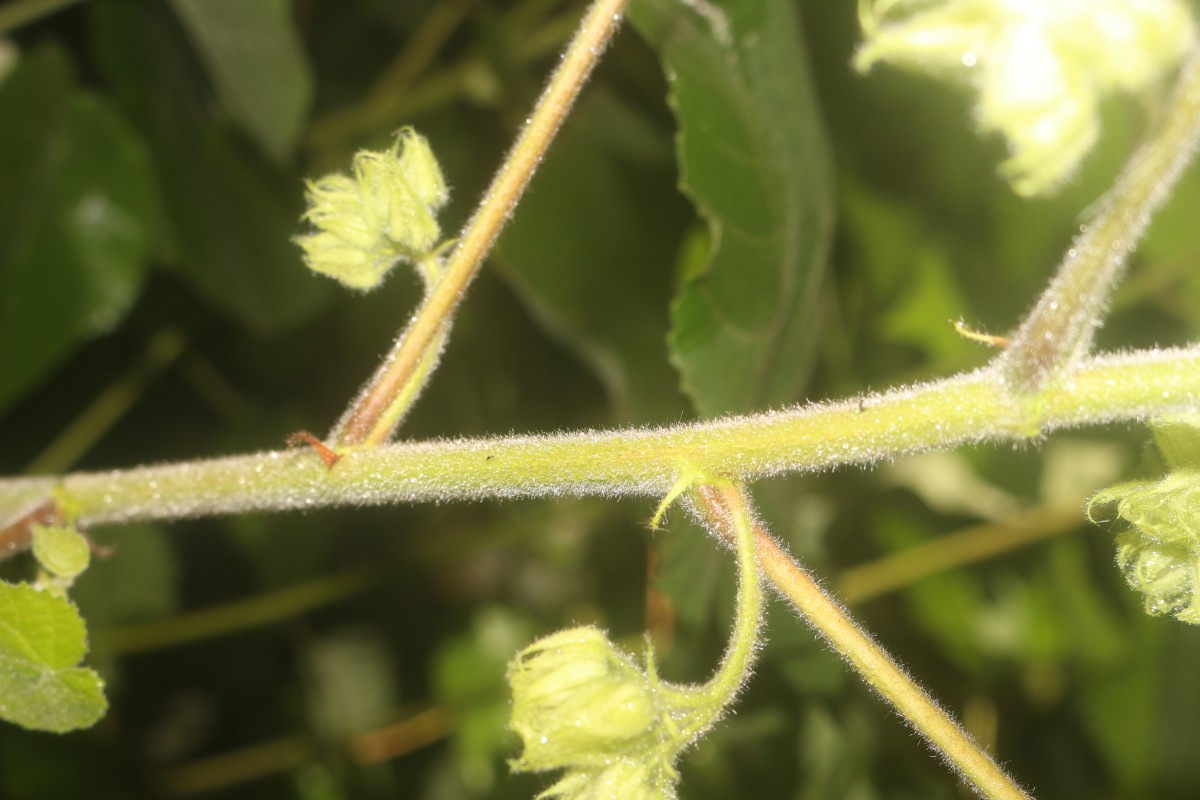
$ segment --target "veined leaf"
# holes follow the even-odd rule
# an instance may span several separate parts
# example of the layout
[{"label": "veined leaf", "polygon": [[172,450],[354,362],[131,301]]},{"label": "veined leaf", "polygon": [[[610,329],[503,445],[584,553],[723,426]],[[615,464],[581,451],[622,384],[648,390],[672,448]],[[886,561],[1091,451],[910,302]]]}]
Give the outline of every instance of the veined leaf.
[{"label": "veined leaf", "polygon": [[833,214],[827,154],[793,5],[772,0],[726,0],[700,3],[677,0],[637,0],[630,9],[631,19],[661,56],[671,88],[670,101],[679,122],[678,151],[683,187],[709,226],[711,245],[702,263],[685,267],[685,279],[674,305],[670,346],[685,388],[699,411],[709,414],[748,410],[795,401],[806,379],[815,342],[817,300],[826,259]]},{"label": "veined leaf", "polygon": [[68,600],[35,589],[27,584],[0,583],[0,717],[29,729],[63,732],[91,726],[107,711],[107,702],[103,694],[103,682],[93,670],[76,666],[87,652],[85,625],[75,608]]}]

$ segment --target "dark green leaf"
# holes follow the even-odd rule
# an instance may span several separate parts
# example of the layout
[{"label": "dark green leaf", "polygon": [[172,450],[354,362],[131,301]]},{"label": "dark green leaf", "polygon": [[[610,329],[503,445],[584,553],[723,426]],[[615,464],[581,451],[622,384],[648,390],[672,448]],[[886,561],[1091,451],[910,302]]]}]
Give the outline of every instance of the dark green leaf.
[{"label": "dark green leaf", "polygon": [[256,329],[269,333],[290,327],[316,312],[324,296],[319,280],[302,267],[298,249],[289,240],[299,227],[301,186],[281,176],[223,134],[210,116],[198,67],[188,59],[181,35],[161,7],[118,1],[93,6],[101,61],[130,115],[144,129],[158,172],[173,250],[169,265],[181,271],[208,301]]},{"label": "dark green leaf", "polygon": [[224,104],[239,123],[275,161],[282,162],[288,159],[299,136],[312,96],[312,78],[292,22],[292,3],[287,0],[172,0],[172,5],[184,24],[209,73]]},{"label": "dark green leaf", "polygon": [[73,89],[68,63],[53,50],[30,56],[0,88],[0,172],[0,220],[0,338],[0,411],[10,405],[85,339],[113,327],[127,311],[140,289],[155,222],[154,190],[148,159],[140,142],[103,101]]},{"label": "dark green leaf", "polygon": [[538,319],[576,351],[591,366],[605,386],[620,419],[670,418],[676,416],[682,400],[676,387],[677,379],[667,363],[668,306],[674,252],[688,209],[672,185],[671,153],[643,118],[611,94],[593,93],[582,103],[551,152],[501,242],[498,255],[504,272]]},{"label": "dark green leaf", "polygon": [[706,261],[689,268],[673,309],[672,351],[685,387],[699,410],[707,414],[747,410],[796,400],[807,377],[815,341],[816,309],[832,223],[828,161],[793,5],[772,0],[730,0],[702,5],[671,0],[639,0],[630,9],[635,25],[660,53],[671,87],[670,100],[679,121],[678,155],[684,188],[708,223],[712,243]]},{"label": "dark green leaf", "polygon": [[86,653],[86,629],[74,606],[64,599],[23,584],[0,583],[0,717],[30,729],[63,732],[91,726],[103,716],[107,708],[102,681],[94,671],[76,666]]}]

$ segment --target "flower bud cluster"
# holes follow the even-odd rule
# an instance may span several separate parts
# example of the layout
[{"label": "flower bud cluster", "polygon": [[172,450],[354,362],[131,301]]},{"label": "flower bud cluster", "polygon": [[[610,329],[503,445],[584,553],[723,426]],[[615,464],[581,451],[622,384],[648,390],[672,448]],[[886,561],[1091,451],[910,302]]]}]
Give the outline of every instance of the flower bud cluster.
[{"label": "flower bud cluster", "polygon": [[448,191],[439,166],[426,140],[410,128],[398,130],[393,148],[385,152],[361,151],[353,157],[352,176],[332,174],[307,184],[308,209],[303,217],[317,230],[294,238],[303,250],[306,265],[314,271],[334,277],[348,287],[365,290],[376,287],[391,268],[401,260],[417,263],[426,261],[438,244],[440,231],[435,214],[448,200]]},{"label": "flower bud cluster", "polygon": [[1146,87],[1176,65],[1193,40],[1194,24],[1186,4],[1180,0],[864,0],[859,8],[866,40],[854,59],[857,67],[864,71],[880,61],[968,84],[979,93],[975,114],[980,130],[1006,136],[1012,156],[1001,168],[1018,193],[1031,196],[1052,190],[1067,178],[1099,137],[1099,107],[1104,95],[1117,90],[1134,92]]},{"label": "flower bud cluster", "polygon": [[1091,517],[1096,506],[1115,503],[1118,516],[1132,526],[1117,535],[1117,562],[1130,586],[1144,594],[1144,608],[1150,615],[1170,615],[1183,622],[1200,625],[1200,459],[1200,414],[1191,414],[1156,422],[1155,433],[1158,448],[1171,470],[1159,481],[1125,483],[1102,490],[1089,501],[1088,512]]}]

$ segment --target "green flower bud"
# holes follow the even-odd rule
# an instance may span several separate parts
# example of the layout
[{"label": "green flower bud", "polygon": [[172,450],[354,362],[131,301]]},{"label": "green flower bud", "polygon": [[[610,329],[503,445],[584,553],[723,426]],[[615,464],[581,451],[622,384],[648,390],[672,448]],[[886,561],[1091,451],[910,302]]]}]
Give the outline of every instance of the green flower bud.
[{"label": "green flower bud", "polygon": [[1097,505],[1115,504],[1117,516],[1132,526],[1117,536],[1117,562],[1130,586],[1144,594],[1144,608],[1150,615],[1170,615],[1184,622],[1200,625],[1200,458],[1200,414],[1186,414],[1156,421],[1153,425],[1158,448],[1172,471],[1158,481],[1122,483],[1097,493],[1088,503],[1089,518]]},{"label": "green flower bud", "polygon": [[1154,540],[1135,528],[1117,535],[1117,562],[1129,585],[1144,594],[1144,611],[1153,616],[1170,615],[1181,621],[1200,625],[1200,607],[1196,593],[1200,568],[1200,558],[1193,549],[1176,544]]},{"label": "green flower bud", "polygon": [[304,216],[317,230],[294,238],[304,252],[305,263],[311,270],[332,276],[350,288],[373,289],[398,261],[420,262],[428,257],[436,248],[441,233],[434,213],[446,203],[449,194],[439,167],[426,140],[408,127],[398,132],[394,146],[387,152],[360,151],[353,159],[352,177],[335,173],[307,183],[308,209]]},{"label": "green flower bud", "polygon": [[859,9],[866,40],[855,58],[855,66],[864,71],[880,61],[964,83],[979,93],[975,119],[983,133],[997,132],[1007,137],[1012,156],[1001,168],[1019,194],[1034,195],[1053,189],[1069,176],[1099,136],[1099,108],[1103,95],[1116,90],[1139,91],[1155,81],[1178,63],[1194,37],[1194,26],[1186,5],[1178,0],[1039,0],[864,0]]},{"label": "green flower bud", "polygon": [[571,771],[551,787],[537,796],[537,800],[556,798],[563,800],[675,800],[674,777],[658,768],[649,767],[642,763],[621,759],[602,769],[593,771]]},{"label": "green flower bud", "polygon": [[35,557],[43,569],[68,585],[89,566],[91,553],[87,540],[72,527],[45,527],[38,525],[32,525],[32,549]]},{"label": "green flower bud", "polygon": [[630,657],[620,651],[595,627],[580,627],[561,631],[541,639],[521,651],[511,663],[508,676],[514,698],[509,727],[521,737],[524,747],[521,757],[512,765],[518,770],[543,770],[564,767],[605,767],[618,757],[642,752],[657,745],[655,691],[648,677]]},{"label": "green flower bud", "polygon": [[724,498],[737,545],[740,578],[734,628],[722,664],[709,682],[699,685],[673,685],[659,679],[648,639],[645,669],[611,643],[601,631],[590,626],[572,628],[544,637],[518,653],[509,666],[508,677],[512,692],[510,727],[523,741],[521,756],[509,764],[516,771],[567,770],[561,779],[537,798],[563,798],[567,800],[673,800],[678,773],[672,767],[679,754],[717,721],[747,677],[758,638],[762,601],[753,536],[753,521],[740,491],[731,485],[710,486]]}]

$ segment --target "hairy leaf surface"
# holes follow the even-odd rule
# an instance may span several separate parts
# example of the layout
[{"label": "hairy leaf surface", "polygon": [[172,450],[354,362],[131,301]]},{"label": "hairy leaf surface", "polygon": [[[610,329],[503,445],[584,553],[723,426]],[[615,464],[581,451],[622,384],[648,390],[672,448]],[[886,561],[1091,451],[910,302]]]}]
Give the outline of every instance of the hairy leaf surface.
[{"label": "hairy leaf surface", "polygon": [[35,589],[27,584],[0,583],[0,717],[30,729],[63,732],[88,727],[100,719],[107,709],[102,680],[94,671],[76,666],[87,652],[85,626],[77,611],[69,601]]}]

